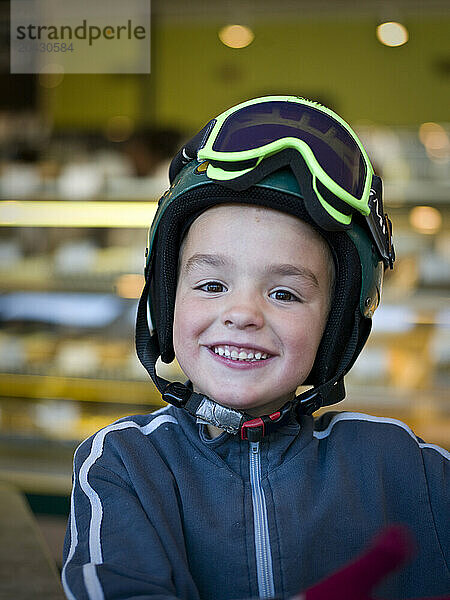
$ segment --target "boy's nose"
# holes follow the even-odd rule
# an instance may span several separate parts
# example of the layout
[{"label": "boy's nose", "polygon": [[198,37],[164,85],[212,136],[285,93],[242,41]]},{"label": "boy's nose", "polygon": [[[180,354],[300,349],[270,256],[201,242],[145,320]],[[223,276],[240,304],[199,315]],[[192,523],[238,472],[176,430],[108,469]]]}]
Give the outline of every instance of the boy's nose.
[{"label": "boy's nose", "polygon": [[234,327],[238,329],[253,328],[257,329],[262,327],[264,323],[264,317],[262,312],[255,301],[250,299],[244,302],[234,303],[224,310],[222,317],[222,320],[226,327],[230,328]]}]

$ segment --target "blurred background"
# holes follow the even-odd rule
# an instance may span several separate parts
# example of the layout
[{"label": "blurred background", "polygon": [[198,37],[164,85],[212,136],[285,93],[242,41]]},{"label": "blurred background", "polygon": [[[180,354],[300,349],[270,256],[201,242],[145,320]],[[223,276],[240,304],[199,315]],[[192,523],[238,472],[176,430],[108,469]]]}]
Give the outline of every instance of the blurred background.
[{"label": "blurred background", "polygon": [[395,271],[386,273],[382,305],[375,314],[372,337],[347,378],[348,398],[337,408],[399,418],[412,427],[418,436],[450,450],[450,311],[448,303],[450,284],[450,4],[443,0],[414,1],[276,0],[152,0],[151,74],[143,75],[62,74],[9,75],[9,2],[0,2],[0,432],[0,482],[8,482],[26,494],[58,565],[71,485],[72,453],[82,439],[121,416],[160,408],[161,399],[135,356],[133,334],[137,299],[141,290],[147,231],[159,196],[168,187],[167,168],[174,151],[212,117],[241,100],[268,94],[294,94],[317,100],[332,108],[355,127],[384,183],[385,206],[393,221],[397,259]]}]

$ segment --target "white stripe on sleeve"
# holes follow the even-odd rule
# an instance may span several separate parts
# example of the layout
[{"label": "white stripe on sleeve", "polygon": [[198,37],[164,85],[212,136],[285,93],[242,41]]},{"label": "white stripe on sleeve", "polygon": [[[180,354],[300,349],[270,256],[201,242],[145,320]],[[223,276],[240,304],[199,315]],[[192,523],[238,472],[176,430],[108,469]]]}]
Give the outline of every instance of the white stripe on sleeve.
[{"label": "white stripe on sleeve", "polygon": [[[90,453],[81,466],[79,473],[79,482],[82,489],[88,498],[91,505],[91,518],[89,528],[89,546],[90,562],[83,566],[83,574],[88,595],[91,600],[103,600],[103,592],[96,571],[96,565],[102,564],[103,560],[100,534],[103,515],[103,509],[100,497],[90,484],[88,478],[90,469],[102,455],[106,435],[111,432],[129,428],[139,429],[145,435],[149,435],[164,423],[173,423],[178,424],[176,418],[168,414],[159,414],[146,425],[141,426],[133,421],[122,421],[111,424],[98,432],[93,439]],[[73,494],[72,490],[70,529],[71,533],[71,545],[68,557],[62,571],[62,579],[65,592],[69,600],[76,600],[68,585],[66,573],[67,567],[74,555],[78,541],[78,537],[74,507]],[[74,479],[74,488],[76,483]]]}]

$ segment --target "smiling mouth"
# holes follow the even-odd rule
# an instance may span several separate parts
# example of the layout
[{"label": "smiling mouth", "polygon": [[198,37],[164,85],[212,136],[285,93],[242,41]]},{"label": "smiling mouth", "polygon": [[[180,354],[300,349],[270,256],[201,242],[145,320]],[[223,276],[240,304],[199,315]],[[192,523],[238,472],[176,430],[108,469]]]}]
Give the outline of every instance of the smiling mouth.
[{"label": "smiling mouth", "polygon": [[274,355],[254,349],[227,345],[210,346],[210,348],[217,355],[239,362],[257,362],[266,360]]}]

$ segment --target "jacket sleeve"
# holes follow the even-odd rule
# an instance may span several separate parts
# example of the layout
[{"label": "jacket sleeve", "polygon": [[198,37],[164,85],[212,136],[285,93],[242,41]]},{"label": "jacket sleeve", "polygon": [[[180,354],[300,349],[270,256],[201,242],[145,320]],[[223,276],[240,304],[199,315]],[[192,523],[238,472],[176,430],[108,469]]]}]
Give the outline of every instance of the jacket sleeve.
[{"label": "jacket sleeve", "polygon": [[[152,497],[146,499],[145,508],[127,473],[125,465],[121,466],[116,454],[113,460],[108,460],[108,447],[106,443],[100,459],[94,450],[96,442],[95,436],[79,446],[75,455],[71,509],[64,547],[62,579],[66,596],[71,600],[126,600],[173,600],[177,598],[199,599],[198,592],[189,571],[175,486],[172,475],[161,459],[155,471],[159,481],[150,487]],[[160,483],[164,477],[167,481],[163,488]],[[159,458],[155,451],[155,462]],[[151,482],[152,473],[147,475]]]},{"label": "jacket sleeve", "polygon": [[434,524],[437,539],[450,576],[450,529],[449,525],[450,505],[450,453],[446,450],[435,445],[425,443],[419,440],[419,444],[421,447],[427,483],[430,508]]}]

